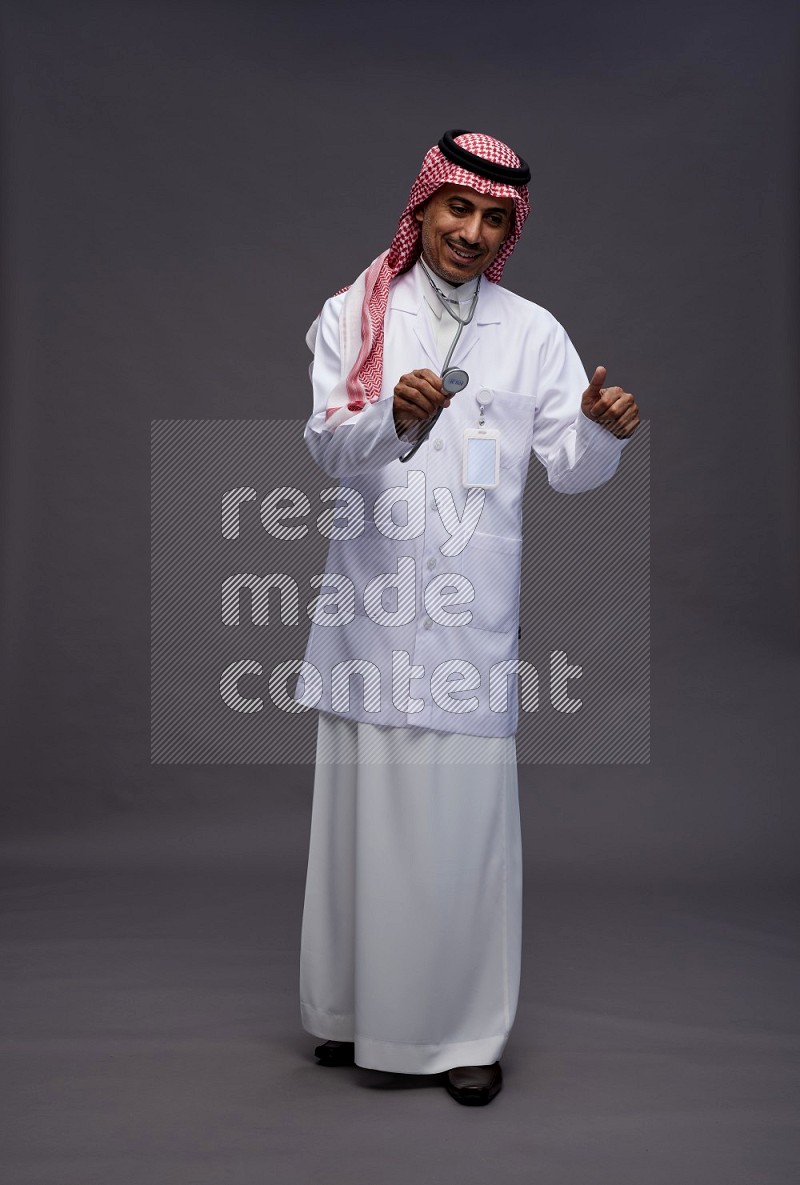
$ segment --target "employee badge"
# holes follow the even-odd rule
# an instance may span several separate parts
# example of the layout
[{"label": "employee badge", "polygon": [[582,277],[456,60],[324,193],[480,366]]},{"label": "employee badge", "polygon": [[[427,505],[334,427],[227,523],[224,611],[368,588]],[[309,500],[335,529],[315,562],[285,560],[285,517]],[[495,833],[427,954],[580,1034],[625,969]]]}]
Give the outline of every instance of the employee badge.
[{"label": "employee badge", "polygon": [[462,465],[462,483],[467,488],[494,488],[499,485],[500,463],[500,431],[485,427],[485,405],[491,400],[487,391],[480,391],[477,396],[479,408],[478,427],[465,429],[463,434]]}]

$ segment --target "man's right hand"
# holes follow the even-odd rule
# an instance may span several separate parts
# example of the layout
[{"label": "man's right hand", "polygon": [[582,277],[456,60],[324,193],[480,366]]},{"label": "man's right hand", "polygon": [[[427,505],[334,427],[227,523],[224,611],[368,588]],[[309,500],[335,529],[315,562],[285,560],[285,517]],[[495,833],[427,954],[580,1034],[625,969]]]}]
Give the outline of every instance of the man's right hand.
[{"label": "man's right hand", "polygon": [[403,437],[432,417],[440,408],[449,406],[450,398],[442,389],[442,379],[429,369],[420,369],[401,376],[394,389],[393,412],[395,428],[398,437]]}]

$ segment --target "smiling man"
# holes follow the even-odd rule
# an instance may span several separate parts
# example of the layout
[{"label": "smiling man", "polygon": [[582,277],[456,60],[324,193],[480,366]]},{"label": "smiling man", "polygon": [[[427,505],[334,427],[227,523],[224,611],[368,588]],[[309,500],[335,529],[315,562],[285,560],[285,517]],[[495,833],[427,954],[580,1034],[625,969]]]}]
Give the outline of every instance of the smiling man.
[{"label": "smiling man", "polygon": [[[599,486],[615,473],[622,448],[640,422],[635,398],[620,387],[604,387],[605,367],[589,379],[563,327],[545,310],[498,283],[529,212],[529,167],[507,145],[485,134],[452,131],[427,153],[390,247],[343,292],[329,299],[308,333],[315,407],[304,432],[309,451],[326,473],[341,480],[340,494],[374,510],[374,521],[356,537],[344,528],[333,534],[306,654],[308,677],[298,683],[297,703],[319,709],[317,756],[300,958],[301,1020],[307,1031],[326,1040],[314,1050],[322,1065],[353,1064],[397,1073],[439,1075],[451,1096],[465,1105],[488,1104],[502,1088],[500,1060],[514,1022],[520,983],[522,862],[515,744],[522,496],[531,452],[544,465],[553,489],[571,494]],[[352,607],[341,602],[342,574],[356,591]]]}]

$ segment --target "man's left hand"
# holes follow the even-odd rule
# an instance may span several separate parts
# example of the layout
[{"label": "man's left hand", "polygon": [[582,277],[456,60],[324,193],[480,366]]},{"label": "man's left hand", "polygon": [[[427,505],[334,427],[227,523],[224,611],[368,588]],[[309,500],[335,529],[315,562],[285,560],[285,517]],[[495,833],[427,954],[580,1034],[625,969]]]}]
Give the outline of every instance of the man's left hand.
[{"label": "man's left hand", "polygon": [[620,386],[603,387],[607,372],[606,367],[600,366],[596,369],[589,386],[582,396],[581,409],[584,415],[608,430],[617,437],[623,439],[631,436],[640,423],[638,407],[633,395],[624,391]]}]

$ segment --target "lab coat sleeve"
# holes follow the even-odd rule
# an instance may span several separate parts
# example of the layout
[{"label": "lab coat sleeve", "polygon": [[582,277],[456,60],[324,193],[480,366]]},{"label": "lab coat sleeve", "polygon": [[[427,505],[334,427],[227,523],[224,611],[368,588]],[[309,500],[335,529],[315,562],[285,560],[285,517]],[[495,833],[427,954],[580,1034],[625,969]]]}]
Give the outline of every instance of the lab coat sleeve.
[{"label": "lab coat sleeve", "polygon": [[406,454],[412,443],[396,434],[393,415],[393,398],[391,393],[374,402],[368,402],[362,410],[333,429],[326,427],[326,413],[331,393],[341,378],[341,366],[339,336],[339,318],[343,296],[337,296],[327,301],[320,315],[310,373],[312,381],[314,408],[305,428],[304,439],[313,458],[328,476],[340,477],[374,471]]},{"label": "lab coat sleeve", "polygon": [[533,451],[547,470],[549,483],[557,492],[575,493],[593,489],[605,483],[616,471],[622,450],[626,443],[584,415],[580,407],[582,395],[589,384],[589,379],[575,349],[562,326],[554,319],[544,351],[539,376],[532,442]]}]

